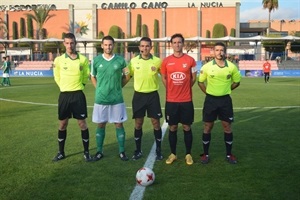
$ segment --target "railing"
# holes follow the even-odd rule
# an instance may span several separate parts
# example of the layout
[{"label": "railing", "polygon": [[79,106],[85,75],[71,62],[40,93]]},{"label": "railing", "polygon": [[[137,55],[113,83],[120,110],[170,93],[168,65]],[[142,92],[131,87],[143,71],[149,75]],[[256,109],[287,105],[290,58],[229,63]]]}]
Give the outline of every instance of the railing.
[{"label": "railing", "polygon": [[15,68],[15,70],[50,70],[52,67],[53,61],[22,61],[20,62],[19,62]]},{"label": "railing", "polygon": [[[262,70],[263,68],[263,64],[267,61],[255,60],[240,60],[238,64],[240,70]],[[268,62],[271,64],[271,70],[279,70],[278,65],[276,61],[273,60],[271,61]]]}]

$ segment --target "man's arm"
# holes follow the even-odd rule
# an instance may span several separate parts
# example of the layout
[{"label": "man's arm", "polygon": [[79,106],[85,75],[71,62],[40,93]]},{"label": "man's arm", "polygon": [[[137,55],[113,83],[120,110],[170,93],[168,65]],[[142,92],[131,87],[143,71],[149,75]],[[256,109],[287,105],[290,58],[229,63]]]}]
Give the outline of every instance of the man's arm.
[{"label": "man's arm", "polygon": [[59,64],[58,59],[60,58],[56,58],[54,61],[53,66],[53,71],[54,79],[56,83],[58,86],[59,88],[60,86],[60,70],[59,66],[58,62]]},{"label": "man's arm", "polygon": [[191,83],[191,87],[195,84],[196,80],[196,76],[197,72],[196,66],[195,66],[191,68],[191,76],[192,74]]},{"label": "man's arm", "polygon": [[82,84],[85,85],[87,84],[90,74],[89,63],[88,59],[85,57],[84,58],[84,62],[82,63],[81,64],[83,68],[83,71]]},{"label": "man's arm", "polygon": [[231,90],[233,90],[237,88],[240,84],[240,82],[236,82],[238,83],[233,82],[231,86]]},{"label": "man's arm", "polygon": [[201,90],[205,95],[206,93],[206,86],[204,82],[198,82],[198,85]]},{"label": "man's arm", "polygon": [[91,75],[91,81],[95,88],[96,88],[97,84],[97,80],[95,76]]},{"label": "man's arm", "polygon": [[161,77],[163,85],[166,87],[167,83],[167,80],[165,79],[167,79],[165,74],[161,74]]},{"label": "man's arm", "polygon": [[129,68],[127,67],[126,67],[121,71],[123,71],[122,82],[122,87],[124,87],[129,81],[131,77],[130,74]]}]

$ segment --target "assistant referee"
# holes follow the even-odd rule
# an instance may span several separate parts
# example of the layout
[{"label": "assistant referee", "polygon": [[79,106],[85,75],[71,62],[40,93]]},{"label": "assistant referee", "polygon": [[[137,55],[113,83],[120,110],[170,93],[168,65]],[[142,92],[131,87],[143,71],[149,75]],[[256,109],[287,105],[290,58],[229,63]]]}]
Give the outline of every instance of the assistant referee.
[{"label": "assistant referee", "polygon": [[214,125],[214,121],[218,118],[221,122],[223,127],[225,144],[226,148],[226,159],[229,163],[233,164],[237,163],[237,159],[231,152],[232,148],[233,136],[231,125],[234,119],[233,116],[233,109],[232,100],[230,96],[232,90],[236,88],[240,85],[241,75],[236,65],[229,61],[225,59],[226,50],[226,46],[222,43],[216,43],[214,47],[214,54],[215,58],[211,61],[206,64],[201,68],[198,84],[200,88],[206,95],[203,108],[203,115],[204,129],[202,138],[203,142],[203,148],[204,152],[200,158],[201,163],[206,164],[209,162],[209,147],[211,139],[211,132]]},{"label": "assistant referee", "polygon": [[84,87],[88,80],[89,76],[89,62],[87,58],[81,54],[76,52],[76,40],[74,34],[70,33],[67,33],[64,38],[64,42],[63,43],[66,49],[66,53],[54,59],[53,73],[54,71],[54,79],[60,90],[58,102],[58,117],[59,121],[58,138],[58,142],[59,150],[57,154],[53,159],[53,161],[59,161],[65,158],[65,154],[64,149],[67,133],[67,128],[69,119],[73,117],[73,118],[77,119],[81,132],[82,139],[84,150],[84,159],[87,161],[93,161],[89,153],[89,132],[86,121],[87,115],[87,105],[85,95],[83,92]]}]

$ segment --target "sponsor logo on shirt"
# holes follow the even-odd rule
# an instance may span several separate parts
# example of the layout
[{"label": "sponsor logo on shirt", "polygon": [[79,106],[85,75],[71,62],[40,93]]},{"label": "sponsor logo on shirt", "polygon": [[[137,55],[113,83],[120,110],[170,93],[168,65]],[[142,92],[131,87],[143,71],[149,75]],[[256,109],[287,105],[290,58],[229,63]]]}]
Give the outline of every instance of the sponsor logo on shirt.
[{"label": "sponsor logo on shirt", "polygon": [[170,77],[172,80],[176,81],[180,81],[185,79],[186,77],[186,75],[184,73],[180,72],[175,72],[171,74]]}]

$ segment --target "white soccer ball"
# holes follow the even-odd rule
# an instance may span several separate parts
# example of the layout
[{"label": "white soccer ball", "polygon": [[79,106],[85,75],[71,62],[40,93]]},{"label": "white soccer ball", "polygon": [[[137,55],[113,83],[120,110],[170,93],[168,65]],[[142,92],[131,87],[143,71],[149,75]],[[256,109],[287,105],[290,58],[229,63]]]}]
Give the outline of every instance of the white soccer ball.
[{"label": "white soccer ball", "polygon": [[154,182],[155,178],[155,174],[152,169],[151,169],[147,167],[143,167],[139,169],[136,174],[136,181],[138,185],[144,186],[148,186],[150,185]]}]

